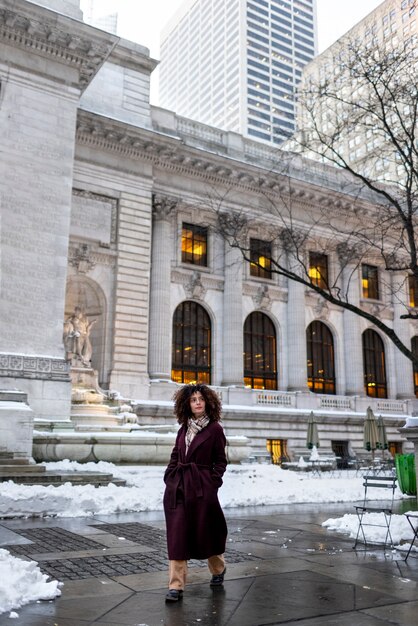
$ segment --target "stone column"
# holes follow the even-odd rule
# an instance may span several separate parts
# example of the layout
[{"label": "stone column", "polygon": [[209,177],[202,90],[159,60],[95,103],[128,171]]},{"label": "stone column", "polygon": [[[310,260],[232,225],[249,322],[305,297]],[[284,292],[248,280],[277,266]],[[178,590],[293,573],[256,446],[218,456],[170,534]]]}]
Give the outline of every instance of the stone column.
[{"label": "stone column", "polygon": [[243,328],[242,287],[242,275],[243,261],[242,254],[239,248],[233,248],[225,241],[225,265],[224,284],[223,307],[223,378],[222,385],[244,387],[243,356]]},{"label": "stone column", "polygon": [[172,212],[176,206],[176,202],[165,197],[155,196],[153,200],[153,213],[154,217],[153,226],[151,264],[150,300],[149,337],[149,375],[151,380],[160,380],[171,381],[171,330],[172,324],[170,308],[171,258],[170,253],[171,249],[170,220]]},{"label": "stone column", "polygon": [[148,334],[150,279],[144,268],[149,268],[151,259],[152,198],[150,178],[146,180],[144,175],[143,179],[137,182],[134,194],[128,183],[121,178],[120,184],[125,186],[119,200],[118,258],[115,281],[115,301],[112,369],[110,381],[110,388],[119,392],[126,398],[141,398],[147,395],[149,386],[148,365]]},{"label": "stone column", "polygon": [[[364,383],[363,356],[361,329],[359,316],[348,310],[344,310],[343,319],[344,336],[343,341],[346,379],[345,384],[345,393],[348,395],[365,395]],[[356,306],[360,306],[360,276],[358,267],[356,267],[355,251],[344,245],[339,246],[338,252],[342,269],[342,284],[343,293],[351,304]]]},{"label": "stone column", "polygon": [[[401,320],[399,317],[407,312],[408,298],[408,278],[404,272],[397,272],[392,274],[392,285],[394,318],[393,327],[400,340],[409,348],[411,347],[410,329],[408,320]],[[396,380],[397,399],[409,399],[414,396],[413,366],[411,361],[394,346],[394,353],[395,367],[394,376]]]},{"label": "stone column", "polygon": [[[305,285],[294,280],[288,279],[288,288],[287,316],[288,374],[288,390],[308,392],[307,377],[307,354],[306,331],[305,304]],[[292,245],[288,245],[288,262],[289,270],[298,275],[302,276],[303,270],[300,262],[297,258]]]}]

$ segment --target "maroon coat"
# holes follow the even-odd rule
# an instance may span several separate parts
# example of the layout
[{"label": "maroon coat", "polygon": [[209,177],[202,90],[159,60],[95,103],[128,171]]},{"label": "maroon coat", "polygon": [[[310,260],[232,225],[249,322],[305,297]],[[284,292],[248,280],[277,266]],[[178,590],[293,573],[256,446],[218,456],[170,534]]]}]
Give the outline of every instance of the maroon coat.
[{"label": "maroon coat", "polygon": [[217,422],[211,422],[193,438],[186,457],[185,435],[188,427],[183,426],[179,429],[170,460],[164,475],[166,486],[164,497],[164,508],[166,520],[168,555],[170,560],[204,559],[224,553],[227,534],[227,525],[218,498],[217,492],[222,483],[222,479],[227,463],[225,452],[226,441],[222,426]]}]

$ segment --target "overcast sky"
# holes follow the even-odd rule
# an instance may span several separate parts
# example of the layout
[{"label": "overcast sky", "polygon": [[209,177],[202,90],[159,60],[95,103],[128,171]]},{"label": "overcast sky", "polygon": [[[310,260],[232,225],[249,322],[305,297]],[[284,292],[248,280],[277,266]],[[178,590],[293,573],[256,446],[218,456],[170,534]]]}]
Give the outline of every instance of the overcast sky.
[{"label": "overcast sky", "polygon": [[[157,59],[159,58],[159,50],[160,34],[162,29],[185,0],[94,0],[102,15],[114,12],[118,12],[118,35],[141,44],[150,49],[151,56]],[[347,2],[343,0],[317,0],[318,28],[318,51],[321,52],[381,3],[381,0],[351,0]],[[89,0],[81,0],[80,5],[84,12],[89,4]],[[151,94],[151,101],[159,97],[155,92]]]}]

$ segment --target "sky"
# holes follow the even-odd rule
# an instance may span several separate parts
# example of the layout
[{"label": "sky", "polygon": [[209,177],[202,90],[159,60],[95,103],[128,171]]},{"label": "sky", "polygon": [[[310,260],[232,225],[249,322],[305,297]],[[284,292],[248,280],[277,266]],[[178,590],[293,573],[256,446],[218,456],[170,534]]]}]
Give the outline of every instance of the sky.
[{"label": "sky", "polygon": [[[32,516],[83,517],[129,512],[162,511],[163,477],[165,466],[118,466],[105,462],[81,464],[67,461],[57,463],[45,463],[48,470],[102,471],[127,480],[127,486],[94,487],[93,485],[73,486],[69,483],[59,486],[28,486],[16,484],[11,481],[0,483],[0,508],[3,517],[23,518]],[[363,498],[363,479],[352,471],[343,470],[338,476],[314,475],[308,472],[285,470],[275,465],[265,464],[228,465],[219,494],[220,502],[226,513],[233,507],[302,503],[356,502]],[[19,607],[41,599],[53,599],[61,594],[64,585],[55,580],[48,580],[35,561],[28,562],[13,556],[6,550],[0,548],[0,614],[7,614],[11,619],[19,617]],[[391,532],[396,548],[405,552],[409,547],[411,539],[411,530],[404,515],[392,515]],[[354,539],[357,531],[357,518],[355,514],[348,513],[341,517],[325,520],[323,526]],[[367,535],[370,542],[383,542],[385,533],[384,526],[371,526]],[[376,514],[367,514],[370,521],[376,522]],[[346,510],[355,510],[349,503]],[[401,499],[402,495],[398,490],[396,497]],[[400,546],[400,540],[406,541]],[[413,552],[418,551],[414,545]]]},{"label": "sky", "polygon": [[[104,15],[114,12],[118,12],[118,35],[141,44],[149,48],[151,56],[155,59],[159,59],[160,32],[185,0],[95,0],[99,13]],[[380,4],[382,0],[351,0],[347,2],[340,0],[317,0],[318,30],[318,52],[321,52]],[[151,102],[158,105],[158,91],[156,86],[158,74],[158,69],[153,73],[152,82]],[[82,10],[87,11],[89,0],[81,0],[80,5]]]}]

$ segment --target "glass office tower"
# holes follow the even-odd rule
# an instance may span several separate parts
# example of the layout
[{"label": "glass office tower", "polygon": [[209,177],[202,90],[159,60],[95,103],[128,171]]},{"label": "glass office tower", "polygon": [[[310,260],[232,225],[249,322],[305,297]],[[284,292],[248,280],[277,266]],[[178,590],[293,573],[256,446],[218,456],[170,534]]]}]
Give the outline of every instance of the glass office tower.
[{"label": "glass office tower", "polygon": [[316,13],[315,0],[187,0],[162,32],[160,59],[160,105],[192,119],[251,137],[279,144],[293,133],[295,126],[295,91],[301,77],[303,67],[314,57],[316,48]]}]

